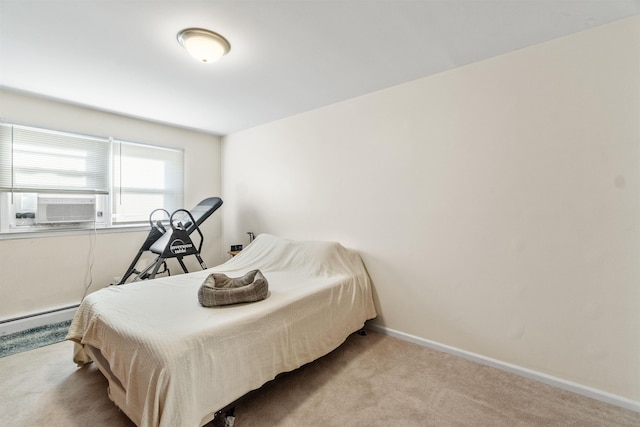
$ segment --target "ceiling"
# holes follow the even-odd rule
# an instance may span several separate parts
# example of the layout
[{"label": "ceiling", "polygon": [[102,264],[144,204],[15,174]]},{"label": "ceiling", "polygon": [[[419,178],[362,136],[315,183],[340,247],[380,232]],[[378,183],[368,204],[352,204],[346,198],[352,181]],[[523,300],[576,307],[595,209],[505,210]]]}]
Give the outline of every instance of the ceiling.
[{"label": "ceiling", "polygon": [[[32,93],[85,106],[220,135],[227,134],[488,58],[640,13],[640,0],[385,0],[254,0],[209,1],[169,0],[0,0],[0,87]],[[230,53],[217,63],[205,64],[194,61],[176,41],[176,34],[186,27],[203,27],[223,34],[232,44]]]}]

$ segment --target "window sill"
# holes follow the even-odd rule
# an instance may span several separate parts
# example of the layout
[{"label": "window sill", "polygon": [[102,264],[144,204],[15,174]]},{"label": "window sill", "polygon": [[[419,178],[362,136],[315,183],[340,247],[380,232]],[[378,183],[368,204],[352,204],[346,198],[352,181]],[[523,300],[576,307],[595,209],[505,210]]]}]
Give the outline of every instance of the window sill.
[{"label": "window sill", "polygon": [[32,228],[28,229],[13,230],[9,232],[0,233],[0,240],[26,239],[52,237],[57,237],[74,235],[95,234],[107,234],[127,232],[148,231],[150,227],[148,223],[146,224],[118,225],[119,226],[88,228],[80,228],[66,227],[58,229],[47,228],[45,229]]}]

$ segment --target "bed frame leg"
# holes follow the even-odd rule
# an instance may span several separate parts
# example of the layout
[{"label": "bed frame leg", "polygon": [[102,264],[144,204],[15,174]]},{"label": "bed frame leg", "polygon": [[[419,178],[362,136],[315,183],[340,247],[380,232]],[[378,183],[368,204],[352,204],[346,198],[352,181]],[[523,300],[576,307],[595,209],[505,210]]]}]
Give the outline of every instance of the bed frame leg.
[{"label": "bed frame leg", "polygon": [[235,422],[235,405],[225,411],[224,409],[216,412],[214,419],[211,423],[207,424],[202,427],[233,427]]},{"label": "bed frame leg", "polygon": [[235,407],[233,407],[226,411],[224,421],[224,426],[227,427],[233,427],[235,422]]}]

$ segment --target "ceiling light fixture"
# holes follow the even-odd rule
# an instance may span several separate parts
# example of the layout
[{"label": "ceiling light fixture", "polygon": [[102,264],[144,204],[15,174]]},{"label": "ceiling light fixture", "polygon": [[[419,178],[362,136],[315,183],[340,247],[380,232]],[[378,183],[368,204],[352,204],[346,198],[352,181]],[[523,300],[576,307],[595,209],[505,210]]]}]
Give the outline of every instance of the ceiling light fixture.
[{"label": "ceiling light fixture", "polygon": [[226,38],[214,32],[205,29],[197,28],[189,28],[181,31],[177,35],[178,42],[189,52],[189,54],[197,60],[205,63],[214,62],[218,60],[230,51],[230,44]]}]

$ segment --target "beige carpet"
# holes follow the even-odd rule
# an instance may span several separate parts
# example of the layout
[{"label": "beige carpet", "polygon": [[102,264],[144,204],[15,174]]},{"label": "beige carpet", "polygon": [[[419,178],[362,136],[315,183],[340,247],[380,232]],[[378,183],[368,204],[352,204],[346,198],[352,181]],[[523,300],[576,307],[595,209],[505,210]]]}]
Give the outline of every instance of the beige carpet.
[{"label": "beige carpet", "polygon": [[[459,358],[380,334],[369,332],[367,336],[352,335],[340,348],[323,358],[296,371],[283,375],[241,400],[236,407],[235,427],[264,426],[498,426],[640,426],[640,414],[603,403]],[[107,398],[106,381],[93,365],[77,370],[71,359],[72,343],[64,342],[0,359],[0,425],[7,427],[18,426],[103,426],[116,427],[133,425]]]}]

